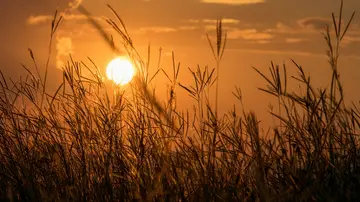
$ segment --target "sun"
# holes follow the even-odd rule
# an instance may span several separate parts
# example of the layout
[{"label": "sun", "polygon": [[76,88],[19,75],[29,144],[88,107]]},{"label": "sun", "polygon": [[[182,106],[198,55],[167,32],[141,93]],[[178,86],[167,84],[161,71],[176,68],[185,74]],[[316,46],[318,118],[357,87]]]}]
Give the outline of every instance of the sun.
[{"label": "sun", "polygon": [[111,80],[118,85],[125,85],[130,82],[133,78],[135,74],[135,69],[130,61],[125,57],[118,57],[109,62],[107,66],[106,73],[107,77]]}]

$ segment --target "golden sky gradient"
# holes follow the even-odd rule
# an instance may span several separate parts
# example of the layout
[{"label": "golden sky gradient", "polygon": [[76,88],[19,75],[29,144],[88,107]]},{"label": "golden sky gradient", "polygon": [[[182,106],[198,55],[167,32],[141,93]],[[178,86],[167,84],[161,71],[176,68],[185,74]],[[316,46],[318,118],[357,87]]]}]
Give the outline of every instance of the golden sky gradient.
[{"label": "golden sky gradient", "polygon": [[[290,57],[298,62],[311,75],[316,85],[326,87],[329,83],[330,68],[325,57],[327,47],[321,32],[327,24],[331,23],[331,13],[339,10],[340,0],[212,0],[89,0],[1,0],[0,5],[0,53],[1,69],[7,76],[16,77],[24,74],[20,63],[32,65],[27,48],[32,49],[39,64],[45,64],[47,55],[51,20],[55,10],[59,10],[64,18],[54,40],[51,64],[53,82],[62,76],[58,68],[69,59],[69,53],[76,60],[88,62],[87,57],[92,58],[105,72],[105,66],[114,56],[97,32],[88,22],[85,16],[79,13],[76,7],[81,4],[94,15],[94,19],[106,27],[102,17],[114,17],[105,4],[111,5],[123,19],[138,50],[146,57],[146,47],[151,44],[153,64],[157,63],[159,47],[163,49],[162,69],[171,70],[171,52],[175,51],[176,61],[181,62],[180,82],[184,84],[192,84],[187,69],[208,65],[213,69],[215,63],[206,38],[206,32],[213,36],[217,17],[222,17],[225,29],[228,35],[228,41],[221,67],[220,99],[219,104],[228,108],[235,101],[231,94],[235,85],[242,89],[246,107],[262,111],[268,110],[268,97],[256,90],[265,84],[251,67],[254,66],[263,71],[267,70],[271,61],[280,64],[285,63],[290,74],[295,74],[295,67],[291,64]],[[340,72],[347,99],[355,101],[360,99],[359,89],[360,85],[360,16],[356,16],[341,49]],[[351,13],[360,9],[360,0],[345,0],[344,12],[347,20]],[[184,101],[189,97],[180,96]],[[159,82],[156,86],[164,86]]]}]

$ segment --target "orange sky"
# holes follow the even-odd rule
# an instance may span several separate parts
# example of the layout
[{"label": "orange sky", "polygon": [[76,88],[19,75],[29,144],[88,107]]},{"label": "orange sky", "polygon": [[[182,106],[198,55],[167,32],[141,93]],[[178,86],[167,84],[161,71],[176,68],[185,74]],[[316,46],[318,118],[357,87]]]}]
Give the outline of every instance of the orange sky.
[{"label": "orange sky", "polygon": [[[58,7],[64,18],[54,40],[51,64],[51,76],[53,81],[61,77],[60,71],[56,67],[69,59],[67,54],[72,53],[74,59],[87,62],[87,57],[92,58],[105,72],[105,66],[114,56],[94,28],[90,26],[84,17],[77,11],[76,6],[81,4],[97,17],[114,17],[105,4],[110,4],[119,14],[125,22],[136,46],[146,59],[146,48],[149,43],[152,48],[152,62],[157,63],[159,47],[163,49],[162,69],[171,70],[170,56],[171,51],[175,51],[176,61],[181,62],[180,82],[184,84],[191,84],[187,68],[195,68],[197,64],[201,66],[209,65],[211,69],[215,65],[205,34],[214,34],[214,27],[216,18],[221,16],[224,20],[224,26],[228,34],[228,42],[221,68],[220,98],[219,103],[223,108],[228,110],[235,101],[231,93],[236,85],[242,89],[246,108],[264,112],[268,109],[268,97],[257,91],[257,87],[263,87],[264,83],[251,67],[254,66],[261,70],[266,71],[271,61],[281,64],[285,62],[288,66],[288,72],[294,74],[295,67],[291,65],[290,58],[296,60],[312,77],[315,84],[326,87],[329,83],[330,68],[325,57],[326,45],[320,32],[330,22],[331,12],[338,12],[340,0],[304,0],[298,1],[282,0],[98,0],[31,0],[1,0],[0,5],[0,58],[1,64],[0,68],[8,77],[17,77],[25,74],[21,67],[21,63],[32,65],[27,49],[32,48],[39,63],[45,65],[50,31],[51,16]],[[340,72],[345,89],[347,100],[360,100],[359,88],[360,84],[360,17],[356,16],[341,49]],[[347,20],[353,11],[360,9],[360,0],[345,0],[344,14]],[[179,92],[180,100],[185,101],[190,98],[184,96],[185,92]],[[156,85],[160,88],[163,84],[159,81]]]}]

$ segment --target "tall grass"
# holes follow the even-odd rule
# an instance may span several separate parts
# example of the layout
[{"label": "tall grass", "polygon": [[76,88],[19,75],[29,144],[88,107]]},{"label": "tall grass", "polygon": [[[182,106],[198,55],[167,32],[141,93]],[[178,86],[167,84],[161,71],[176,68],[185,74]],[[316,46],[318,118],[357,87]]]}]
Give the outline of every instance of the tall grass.
[{"label": "tall grass", "polygon": [[[260,90],[277,97],[281,112],[272,114],[282,123],[272,130],[272,139],[261,136],[258,118],[254,113],[232,109],[226,114],[220,117],[217,112],[217,104],[212,107],[210,89],[219,85],[219,67],[224,48],[221,20],[217,23],[217,50],[211,45],[217,64],[216,69],[204,68],[190,69],[193,79],[193,85],[179,84],[178,78],[180,67],[173,56],[173,73],[166,72],[159,67],[155,75],[149,75],[149,59],[145,62],[136,51],[122,21],[112,8],[120,25],[109,19],[108,22],[122,38],[125,51],[138,67],[139,75],[126,91],[106,84],[98,67],[90,60],[91,65],[71,59],[63,68],[63,81],[52,95],[46,91],[47,64],[44,71],[38,67],[31,50],[30,55],[34,62],[35,74],[31,67],[23,66],[29,73],[25,79],[10,83],[1,73],[0,91],[0,196],[2,201],[286,201],[355,201],[360,197],[359,154],[360,109],[358,105],[346,106],[337,65],[340,44],[354,16],[343,30],[341,5],[339,20],[333,16],[334,43],[329,26],[324,35],[329,50],[328,54],[332,75],[330,79],[330,89],[315,89],[301,66],[293,61],[299,75],[290,77],[301,84],[305,92],[289,92],[286,87],[289,79],[285,68],[272,63],[270,69],[270,76],[254,68],[268,85]],[[160,104],[148,86],[159,71],[165,73],[169,80],[168,103]],[[197,103],[193,113],[178,111],[176,100],[176,86],[186,91]],[[114,50],[120,50],[106,33],[102,32],[104,38]],[[60,21],[55,14],[51,34],[51,38]],[[241,89],[237,88],[233,95],[242,103]]]}]

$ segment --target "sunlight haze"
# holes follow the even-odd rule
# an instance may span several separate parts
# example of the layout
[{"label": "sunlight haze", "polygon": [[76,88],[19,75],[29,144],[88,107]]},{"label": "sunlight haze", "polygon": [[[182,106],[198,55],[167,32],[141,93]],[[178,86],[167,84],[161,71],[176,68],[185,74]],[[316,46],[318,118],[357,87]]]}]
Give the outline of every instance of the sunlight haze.
[{"label": "sunlight haze", "polygon": [[[113,53],[98,32],[76,8],[81,5],[93,14],[93,19],[100,24],[107,33],[112,35],[117,46],[121,48],[121,37],[105,22],[106,18],[117,20],[105,4],[111,5],[118,13],[124,22],[135,46],[145,62],[148,57],[148,48],[150,44],[150,73],[156,73],[158,66],[168,72],[173,70],[172,52],[174,52],[176,65],[180,61],[179,81],[184,85],[193,85],[192,75],[187,68],[194,69],[198,66],[203,67],[215,68],[216,66],[206,35],[214,42],[216,20],[220,17],[224,19],[223,26],[228,38],[220,71],[219,109],[226,113],[230,106],[238,104],[232,93],[236,86],[242,88],[244,107],[257,111],[262,115],[268,114],[270,97],[257,89],[266,83],[253,69],[253,66],[267,73],[271,61],[281,66],[285,64],[289,75],[296,76],[296,68],[291,61],[292,58],[305,69],[316,86],[327,88],[330,84],[329,77],[331,70],[326,57],[326,43],[322,34],[326,25],[332,25],[331,13],[339,10],[340,0],[306,0],[300,1],[278,0],[149,0],[110,0],[106,1],[86,0],[56,0],[12,1],[0,1],[0,43],[6,48],[0,49],[1,70],[9,77],[17,78],[27,74],[20,64],[26,64],[31,67],[32,62],[27,48],[31,48],[39,65],[45,65],[47,58],[52,16],[57,8],[63,18],[53,40],[50,62],[49,79],[56,89],[56,83],[61,81],[61,69],[70,59],[70,55],[74,60],[90,64],[88,57],[94,62],[105,76],[108,61],[112,59]],[[348,102],[359,100],[358,86],[360,85],[360,18],[356,15],[340,48],[339,70]],[[161,71],[151,85],[155,87],[160,100],[166,100],[166,86],[169,81]],[[345,21],[349,19],[352,12],[360,8],[360,0],[346,0],[344,8]],[[179,88],[177,99],[187,108],[192,106],[188,93]],[[298,89],[298,84],[290,78],[289,83],[293,89]],[[162,50],[159,63],[159,48]]]}]

